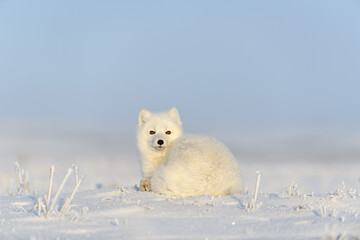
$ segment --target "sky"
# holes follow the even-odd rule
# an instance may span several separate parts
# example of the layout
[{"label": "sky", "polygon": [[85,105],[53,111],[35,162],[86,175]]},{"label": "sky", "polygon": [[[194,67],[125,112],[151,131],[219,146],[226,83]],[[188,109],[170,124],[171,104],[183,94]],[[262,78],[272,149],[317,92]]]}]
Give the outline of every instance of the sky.
[{"label": "sky", "polygon": [[234,131],[268,129],[315,129],[319,128],[360,131],[360,1],[352,1],[171,1],[96,1],[90,0],[68,1],[20,1],[0,0],[0,122],[4,127],[31,124],[44,124],[80,126],[133,129],[136,124],[139,111],[144,108],[153,111],[164,111],[173,106],[178,107],[185,126],[189,129],[230,129]]}]

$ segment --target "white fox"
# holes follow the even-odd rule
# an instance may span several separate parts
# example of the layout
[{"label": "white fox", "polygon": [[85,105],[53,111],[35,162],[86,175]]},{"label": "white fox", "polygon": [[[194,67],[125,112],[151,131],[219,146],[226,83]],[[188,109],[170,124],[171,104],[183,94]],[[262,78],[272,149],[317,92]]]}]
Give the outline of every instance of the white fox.
[{"label": "white fox", "polygon": [[211,137],[196,135],[183,135],[182,129],[182,125],[179,114],[176,108],[172,108],[169,112],[153,114],[146,110],[142,110],[139,115],[138,122],[138,130],[137,134],[138,146],[142,159],[142,169],[144,176],[140,184],[140,191],[151,191],[177,197],[184,197],[204,195],[213,195],[215,196],[239,193],[243,190],[240,169],[234,156],[225,145]]}]

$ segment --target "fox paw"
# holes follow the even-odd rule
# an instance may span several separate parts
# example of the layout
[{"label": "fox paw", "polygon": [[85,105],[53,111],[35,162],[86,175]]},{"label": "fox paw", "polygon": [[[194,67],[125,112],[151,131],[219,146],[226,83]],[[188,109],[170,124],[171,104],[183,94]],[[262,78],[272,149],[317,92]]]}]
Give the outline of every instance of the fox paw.
[{"label": "fox paw", "polygon": [[144,191],[143,192],[145,191],[147,192],[151,191],[151,187],[150,180],[149,178],[145,178],[141,180],[140,187],[140,191]]}]

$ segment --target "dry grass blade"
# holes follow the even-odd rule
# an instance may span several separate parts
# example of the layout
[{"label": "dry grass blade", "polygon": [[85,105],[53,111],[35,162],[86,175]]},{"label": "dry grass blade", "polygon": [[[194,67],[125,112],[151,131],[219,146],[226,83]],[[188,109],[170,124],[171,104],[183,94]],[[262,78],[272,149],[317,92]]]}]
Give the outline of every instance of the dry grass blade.
[{"label": "dry grass blade", "polygon": [[49,210],[49,206],[51,197],[52,189],[53,182],[54,172],[55,168],[53,164],[50,168],[50,174],[49,183],[48,192],[46,200],[46,208],[48,212]]},{"label": "dry grass blade", "polygon": [[260,182],[261,174],[259,170],[257,170],[256,173],[257,173],[257,177],[255,187],[253,198],[247,203],[245,207],[248,211],[252,211],[256,209],[256,208],[260,206],[256,204]]},{"label": "dry grass blade", "polygon": [[77,182],[72,192],[72,193],[68,199],[67,199],[60,212],[60,214],[62,214],[66,213],[67,210],[69,205],[73,198],[81,183],[83,179],[83,177],[81,177]]},{"label": "dry grass blade", "polygon": [[49,217],[54,206],[59,195],[59,194],[64,186],[68,178],[72,172],[72,170],[70,167],[67,172],[67,173],[63,179],[63,180],[53,199],[48,211],[47,212],[46,217]]}]

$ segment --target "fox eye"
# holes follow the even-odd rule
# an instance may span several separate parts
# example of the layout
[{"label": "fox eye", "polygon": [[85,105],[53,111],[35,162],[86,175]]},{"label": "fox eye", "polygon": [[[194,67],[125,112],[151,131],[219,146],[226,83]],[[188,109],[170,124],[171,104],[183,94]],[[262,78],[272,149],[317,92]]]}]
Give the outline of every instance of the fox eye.
[{"label": "fox eye", "polygon": [[155,133],[155,131],[151,130],[149,133],[150,135],[154,135]]},{"label": "fox eye", "polygon": [[166,134],[169,135],[171,134],[171,131],[167,130],[169,131],[166,131]]}]

